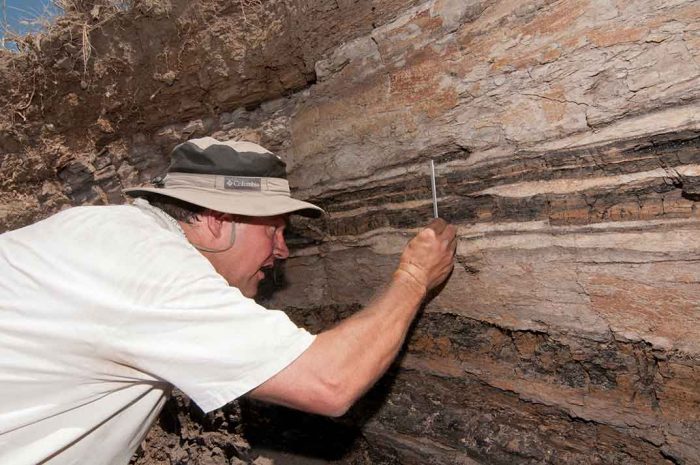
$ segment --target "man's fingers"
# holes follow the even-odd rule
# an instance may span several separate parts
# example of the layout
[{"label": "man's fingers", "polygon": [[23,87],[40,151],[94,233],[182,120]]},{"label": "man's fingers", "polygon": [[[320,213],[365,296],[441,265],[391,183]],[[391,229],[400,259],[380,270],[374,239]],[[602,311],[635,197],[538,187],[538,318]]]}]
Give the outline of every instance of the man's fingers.
[{"label": "man's fingers", "polygon": [[450,241],[449,246],[453,253],[453,255],[456,250],[457,244],[457,239],[456,234],[454,237],[453,235]]},{"label": "man's fingers", "polygon": [[[410,274],[428,289],[432,289],[446,279],[454,265],[454,259],[457,245],[456,228],[439,217],[431,221],[418,235],[411,240],[404,250],[399,268]],[[432,233],[427,231],[432,229]]]},{"label": "man's fingers", "polygon": [[431,229],[434,231],[436,238],[447,239],[452,243],[456,240],[456,228],[448,223],[444,220],[440,218],[434,218],[426,227],[426,229]]},{"label": "man's fingers", "polygon": [[433,229],[436,234],[436,235],[440,235],[445,229],[448,225],[446,221],[441,218],[434,218],[427,226],[427,228]]}]

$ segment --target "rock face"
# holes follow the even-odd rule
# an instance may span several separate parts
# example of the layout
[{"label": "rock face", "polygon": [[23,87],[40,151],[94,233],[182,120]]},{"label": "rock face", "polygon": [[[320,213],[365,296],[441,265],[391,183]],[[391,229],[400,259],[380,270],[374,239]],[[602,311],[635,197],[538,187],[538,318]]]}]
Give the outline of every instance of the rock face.
[{"label": "rock face", "polygon": [[[700,212],[700,5],[690,0],[576,0],[474,1],[436,0],[425,2],[304,2],[272,3],[258,14],[273,19],[274,30],[259,26],[254,37],[221,32],[242,13],[215,2],[204,2],[204,23],[183,3],[174,2],[167,14],[132,11],[143,24],[160,26],[137,39],[161,40],[164,57],[137,50],[128,31],[113,42],[110,33],[95,42],[103,54],[80,79],[93,79],[85,90],[75,75],[43,98],[54,106],[43,109],[20,93],[4,95],[12,109],[0,137],[2,184],[1,226],[15,228],[70,204],[120,202],[119,188],[144,181],[164,168],[169,147],[195,134],[256,140],[285,156],[297,194],[322,205],[330,214],[322,220],[292,222],[293,257],[285,264],[286,283],[266,303],[285,310],[302,325],[317,331],[360,309],[389,276],[405,241],[432,216],[427,160],[436,162],[440,215],[459,228],[458,264],[446,287],[426,303],[392,372],[335,427],[280,409],[254,407],[248,422],[251,438],[261,435],[271,417],[298,441],[280,441],[286,448],[303,441],[305,425],[332,434],[350,463],[575,464],[700,464]],[[100,65],[115,57],[143,65],[143,82],[126,71],[102,82],[94,77]],[[205,48],[174,40],[169,28],[182,27]],[[44,70],[60,66],[61,55],[35,52]],[[180,50],[185,56],[176,69],[162,65]],[[73,105],[75,120],[58,118]],[[110,110],[108,92],[123,103]],[[117,14],[108,27],[116,27],[125,19]],[[362,436],[362,444],[341,436]]]}]

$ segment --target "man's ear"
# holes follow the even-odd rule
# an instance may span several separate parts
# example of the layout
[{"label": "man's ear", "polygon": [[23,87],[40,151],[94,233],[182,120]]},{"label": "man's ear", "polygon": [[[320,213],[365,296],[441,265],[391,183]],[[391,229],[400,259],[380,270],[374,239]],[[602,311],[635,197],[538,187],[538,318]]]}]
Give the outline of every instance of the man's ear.
[{"label": "man's ear", "polygon": [[213,239],[217,240],[222,238],[224,236],[224,232],[227,223],[233,221],[233,215],[209,210],[207,210],[199,214],[202,225],[209,233]]},{"label": "man's ear", "polygon": [[193,220],[191,228],[189,224],[182,225],[188,239],[193,246],[202,252],[218,253],[228,250],[233,246],[236,235],[236,216],[209,210],[206,210],[196,215]]}]

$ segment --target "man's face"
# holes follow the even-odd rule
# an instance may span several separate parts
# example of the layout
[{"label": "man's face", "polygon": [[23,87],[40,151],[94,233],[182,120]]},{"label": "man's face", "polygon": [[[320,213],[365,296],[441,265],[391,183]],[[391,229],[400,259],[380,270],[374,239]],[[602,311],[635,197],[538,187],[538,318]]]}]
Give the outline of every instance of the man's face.
[{"label": "man's face", "polygon": [[236,287],[247,297],[253,298],[257,293],[259,283],[264,277],[263,269],[273,266],[275,259],[285,259],[290,255],[283,236],[286,223],[286,214],[270,217],[240,217],[235,220],[235,241],[233,247],[224,253],[225,257],[218,270],[231,285]]}]

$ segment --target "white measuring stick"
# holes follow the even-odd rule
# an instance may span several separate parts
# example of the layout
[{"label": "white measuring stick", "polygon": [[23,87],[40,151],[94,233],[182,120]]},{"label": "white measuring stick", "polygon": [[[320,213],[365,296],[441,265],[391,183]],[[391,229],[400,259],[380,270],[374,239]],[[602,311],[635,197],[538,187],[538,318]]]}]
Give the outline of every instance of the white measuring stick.
[{"label": "white measuring stick", "polygon": [[432,199],[433,203],[433,210],[434,218],[438,218],[437,195],[436,190],[435,171],[434,164],[433,160],[430,160],[431,178]]}]

